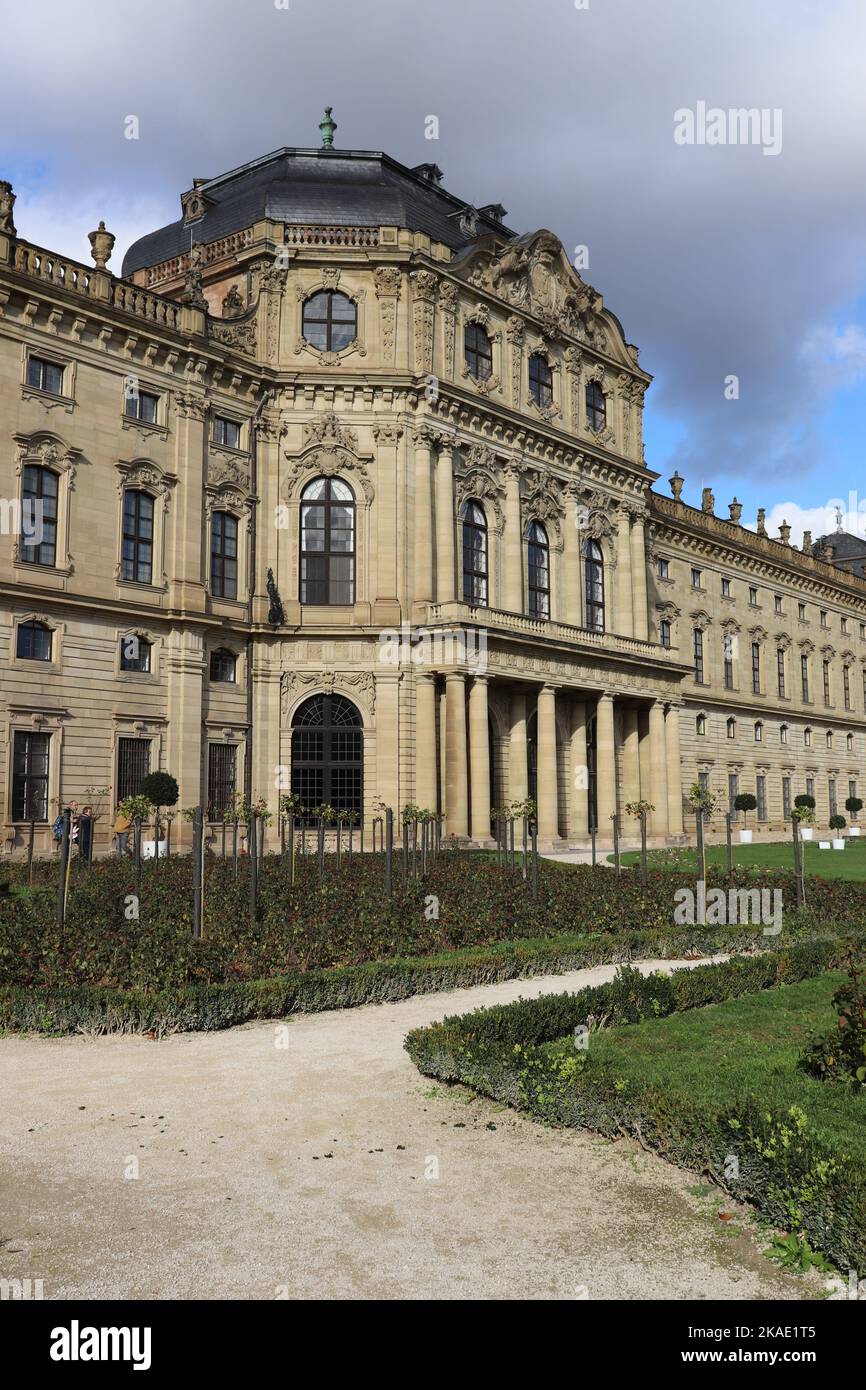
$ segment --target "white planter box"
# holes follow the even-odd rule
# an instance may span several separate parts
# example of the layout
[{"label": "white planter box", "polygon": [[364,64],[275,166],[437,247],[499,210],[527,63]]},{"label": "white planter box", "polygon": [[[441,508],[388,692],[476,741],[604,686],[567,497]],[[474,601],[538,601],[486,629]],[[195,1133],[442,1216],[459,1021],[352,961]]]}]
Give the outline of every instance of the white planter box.
[{"label": "white planter box", "polygon": [[842,838],[834,838],[832,842],[832,846],[834,850],[845,850],[845,840]]},{"label": "white planter box", "polygon": [[799,832],[801,840],[810,841],[813,839],[813,828],[809,827],[801,827]]},{"label": "white planter box", "polygon": [[[143,858],[152,858],[157,857],[156,850],[156,844],[152,841],[142,842],[141,851]],[[162,839],[158,843],[158,857],[165,857],[167,852],[167,840]]]},{"label": "white planter box", "polygon": [[831,848],[831,843],[828,841],[819,841],[819,850],[826,850]]},{"label": "white planter box", "polygon": [[742,829],[739,832],[739,842],[742,844],[751,844],[753,840],[753,834],[752,830]]},{"label": "white planter box", "polygon": [[860,836],[861,832],[860,827],[856,826],[851,826],[848,831],[848,835],[855,838]]}]

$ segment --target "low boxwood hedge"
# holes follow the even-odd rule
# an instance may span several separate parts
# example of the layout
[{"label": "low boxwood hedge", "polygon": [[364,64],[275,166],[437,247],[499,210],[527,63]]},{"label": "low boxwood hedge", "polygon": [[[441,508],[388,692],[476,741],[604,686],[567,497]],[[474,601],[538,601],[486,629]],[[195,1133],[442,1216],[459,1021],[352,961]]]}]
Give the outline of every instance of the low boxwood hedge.
[{"label": "low boxwood hedge", "polygon": [[[792,1110],[777,1114],[753,1097],[734,1107],[715,1108],[694,1097],[630,1078],[626,1085],[610,1063],[585,1065],[579,1051],[548,1046],[580,1025],[599,1026],[639,1022],[813,977],[841,963],[843,952],[839,942],[814,940],[750,958],[680,970],[669,977],[644,976],[626,967],[611,984],[475,1012],[411,1032],[404,1045],[421,1073],[446,1082],[463,1082],[477,1091],[555,1125],[591,1129],[609,1137],[630,1136],[684,1168],[708,1174],[742,1200],[751,1202],[771,1223],[804,1231],[812,1244],[845,1269],[866,1270],[866,1175],[863,1164],[842,1153],[809,1129],[802,1114]],[[736,1182],[728,1181],[725,1162],[736,1144],[739,1167]]]},{"label": "low boxwood hedge", "polygon": [[218,1030],[255,1019],[399,1000],[413,995],[646,958],[676,959],[688,954],[711,954],[759,947],[766,942],[759,928],[735,928],[723,931],[697,928],[686,930],[621,932],[617,934],[563,935],[549,939],[525,939],[419,957],[402,957],[333,969],[296,971],[258,980],[193,985],[152,991],[120,989],[88,985],[49,987],[0,985],[0,1029],[60,1034],[74,1032],[151,1032],[160,1035],[175,1031]]}]

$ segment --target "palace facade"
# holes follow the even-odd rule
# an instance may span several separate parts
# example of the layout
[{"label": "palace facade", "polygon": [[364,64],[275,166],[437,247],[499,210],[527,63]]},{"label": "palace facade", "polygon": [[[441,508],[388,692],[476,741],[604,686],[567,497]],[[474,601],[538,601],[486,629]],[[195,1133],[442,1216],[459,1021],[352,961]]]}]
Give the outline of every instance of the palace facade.
[{"label": "palace facade", "polygon": [[612,815],[640,796],[655,805],[649,830],[657,844],[684,834],[683,792],[696,780],[725,793],[754,792],[760,829],[780,833],[794,795],[811,789],[822,821],[862,786],[866,736],[866,580],[830,536],[795,550],[784,525],[778,538],[743,528],[736,499],[722,518],[708,489],[700,511],[682,502],[678,476],[665,497],[644,460],[641,410],[650,379],[616,317],[547,230],[515,235],[500,204],[475,207],[447,192],[435,164],[406,168],[384,154],[335,149],[328,115],[321,149],[286,148],[192,187],[181,196],[181,218],[130,247],[119,278],[108,269],[114,238],[100,223],[87,265],[33,245],[15,229],[13,188],[0,183],[0,799],[3,852],[22,854],[32,818],[39,852],[47,852],[58,807],[103,788],[100,846],[107,847],[112,807],[156,767],[178,778],[181,806],[205,805],[215,826],[238,791],[275,809],[281,791],[364,814],[409,803],[444,811],[446,833],[489,842],[492,807],[535,796],[542,845],[585,844],[593,821],[608,838]]}]

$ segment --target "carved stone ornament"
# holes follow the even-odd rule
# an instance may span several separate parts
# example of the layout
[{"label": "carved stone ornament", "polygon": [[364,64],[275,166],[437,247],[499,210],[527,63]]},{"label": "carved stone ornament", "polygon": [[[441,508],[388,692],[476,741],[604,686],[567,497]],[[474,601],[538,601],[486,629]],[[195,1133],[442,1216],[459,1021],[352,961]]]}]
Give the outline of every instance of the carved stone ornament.
[{"label": "carved stone ornament", "polygon": [[257,309],[251,317],[243,322],[231,323],[221,323],[215,320],[209,320],[208,331],[211,338],[225,346],[252,356],[256,356],[257,346]]},{"label": "carved stone ornament", "polygon": [[711,625],[712,620],[709,614],[702,610],[696,610],[691,613],[690,618],[693,627],[702,632],[706,632]]},{"label": "carved stone ornament", "polygon": [[389,296],[398,296],[401,290],[402,278],[402,272],[398,266],[378,266],[374,272],[375,291],[378,297]]},{"label": "carved stone ornament", "polygon": [[0,180],[0,232],[13,236],[17,233],[13,219],[13,212],[16,196],[11,183],[5,180]]},{"label": "carved stone ornament", "polygon": [[285,496],[291,497],[299,480],[307,475],[333,477],[351,473],[357,478],[368,503],[375,493],[366,471],[369,460],[358,453],[358,435],[351,428],[341,425],[335,412],[327,412],[304,425],[304,444],[298,456],[286,449],[285,453],[290,462],[285,485]]},{"label": "carved stone ornament", "polygon": [[336,671],[331,670],[320,673],[311,671],[284,671],[281,676],[281,726],[288,727],[289,712],[299,699],[309,694],[320,692],[330,694],[335,692],[344,693],[351,699],[358,697],[365,703],[371,720],[375,713],[375,678],[372,673],[364,671]]}]

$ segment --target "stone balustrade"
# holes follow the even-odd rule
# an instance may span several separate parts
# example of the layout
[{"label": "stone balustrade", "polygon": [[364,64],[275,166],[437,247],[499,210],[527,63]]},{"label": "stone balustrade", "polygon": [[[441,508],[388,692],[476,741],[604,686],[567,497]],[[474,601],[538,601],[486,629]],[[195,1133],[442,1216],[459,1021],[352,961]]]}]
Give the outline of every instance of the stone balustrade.
[{"label": "stone balustrade", "polygon": [[612,655],[623,655],[650,659],[654,662],[678,663],[677,651],[642,639],[603,632],[555,621],[540,619],[517,613],[456,602],[427,604],[427,622],[431,625],[471,625],[508,632],[525,634],[529,637],[577,643]]}]

